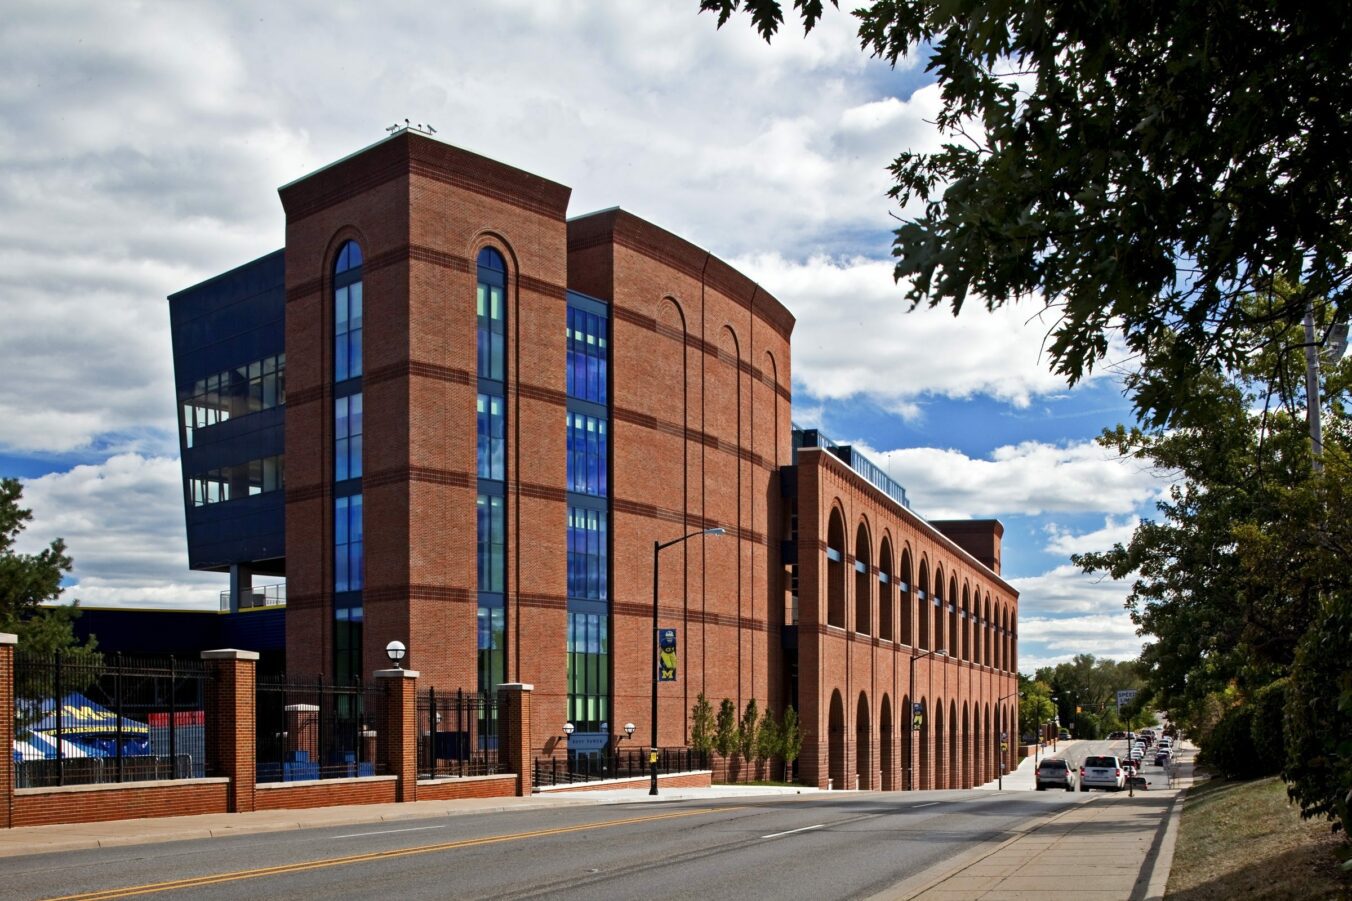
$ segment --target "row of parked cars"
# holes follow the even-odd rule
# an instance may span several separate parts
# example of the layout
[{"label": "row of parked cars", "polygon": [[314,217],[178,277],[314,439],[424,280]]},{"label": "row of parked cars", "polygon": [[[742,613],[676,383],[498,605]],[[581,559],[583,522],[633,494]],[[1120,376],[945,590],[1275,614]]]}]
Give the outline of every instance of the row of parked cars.
[{"label": "row of parked cars", "polygon": [[1171,762],[1173,753],[1173,740],[1166,736],[1157,736],[1154,730],[1146,729],[1137,734],[1124,732],[1112,733],[1109,740],[1125,740],[1127,744],[1123,755],[1092,755],[1086,757],[1077,774],[1068,762],[1060,758],[1047,758],[1040,762],[1035,772],[1036,788],[1040,791],[1050,788],[1061,788],[1067,791],[1074,791],[1077,783],[1081,792],[1087,792],[1091,788],[1119,791],[1126,787],[1129,779],[1136,778],[1137,771],[1148,758],[1157,766],[1166,766]]}]

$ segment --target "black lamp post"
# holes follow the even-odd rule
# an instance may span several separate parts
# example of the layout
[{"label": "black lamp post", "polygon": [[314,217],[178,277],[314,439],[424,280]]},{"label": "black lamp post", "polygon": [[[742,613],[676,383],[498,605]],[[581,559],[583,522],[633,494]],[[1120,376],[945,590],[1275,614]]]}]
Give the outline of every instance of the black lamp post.
[{"label": "black lamp post", "polygon": [[[998,790],[1002,790],[1003,786],[1003,775],[1006,768],[1007,750],[1007,730],[1002,730],[999,737],[999,761]],[[1019,690],[997,699],[997,711],[999,707],[999,704],[1012,697],[1018,697],[1020,693]],[[1017,723],[1017,713],[1014,721]]]},{"label": "black lamp post", "polygon": [[[910,659],[910,696],[913,707],[916,703],[915,680],[916,664],[918,660],[933,656],[947,656],[947,649],[934,649],[918,655],[913,654]],[[916,753],[912,753],[909,757],[908,780],[910,790],[915,790],[915,779],[914,774]],[[917,731],[914,724],[914,714],[912,714],[911,727],[912,732]]]},{"label": "black lamp post", "polygon": [[725,530],[722,526],[689,533],[681,537],[664,542],[654,542],[653,551],[653,612],[652,635],[652,675],[650,767],[650,796],[658,796],[658,704],[659,650],[658,644],[659,624],[659,555],[661,550],[701,535],[718,536],[725,534]]}]

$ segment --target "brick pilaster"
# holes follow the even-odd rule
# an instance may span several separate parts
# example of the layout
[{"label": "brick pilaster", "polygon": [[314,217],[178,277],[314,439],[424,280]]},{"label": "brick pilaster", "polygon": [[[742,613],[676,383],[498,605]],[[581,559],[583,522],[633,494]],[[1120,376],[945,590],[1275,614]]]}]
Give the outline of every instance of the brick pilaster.
[{"label": "brick pilaster", "polygon": [[517,796],[529,796],[533,790],[533,764],[530,742],[531,731],[530,700],[534,685],[522,683],[505,683],[499,686],[498,694],[499,710],[499,753],[505,756],[505,762],[517,775]]},{"label": "brick pilaster", "polygon": [[396,776],[396,802],[414,802],[417,797],[417,734],[416,697],[419,672],[400,669],[377,670],[374,675],[377,680],[384,681],[385,691],[377,739],[377,754],[386,774]]},{"label": "brick pilaster", "polygon": [[15,777],[13,755],[14,726],[15,721],[14,659],[18,636],[11,633],[0,633],[0,751],[0,791],[0,828],[9,828],[12,824],[14,786]]},{"label": "brick pilaster", "polygon": [[230,783],[227,798],[227,809],[231,812],[246,812],[256,810],[256,667],[259,656],[257,652],[232,649],[204,650],[200,656],[212,666],[213,677],[207,692],[207,764],[209,775],[229,777]]}]

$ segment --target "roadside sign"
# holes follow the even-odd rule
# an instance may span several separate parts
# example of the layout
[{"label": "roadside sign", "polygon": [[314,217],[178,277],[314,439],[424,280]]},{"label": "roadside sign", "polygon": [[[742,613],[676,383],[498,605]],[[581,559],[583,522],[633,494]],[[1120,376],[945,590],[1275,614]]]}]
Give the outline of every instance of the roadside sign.
[{"label": "roadside sign", "polygon": [[1134,700],[1138,692],[1134,689],[1127,689],[1116,691],[1116,700],[1119,710],[1128,705]]}]

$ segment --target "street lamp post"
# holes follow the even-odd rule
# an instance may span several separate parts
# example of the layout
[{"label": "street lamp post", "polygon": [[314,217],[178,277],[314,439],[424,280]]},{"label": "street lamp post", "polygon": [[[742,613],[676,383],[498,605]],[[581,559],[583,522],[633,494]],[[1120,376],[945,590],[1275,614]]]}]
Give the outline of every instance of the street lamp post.
[{"label": "street lamp post", "polygon": [[1056,707],[1057,711],[1053,718],[1052,726],[1053,752],[1057,752],[1057,742],[1059,735],[1059,696],[1052,696],[1051,699]]},{"label": "street lamp post", "polygon": [[659,575],[660,551],[666,548],[686,541],[701,535],[718,536],[724,535],[726,530],[722,526],[689,533],[681,537],[664,542],[655,541],[653,548],[653,604],[651,677],[652,681],[651,714],[651,740],[649,756],[650,768],[650,796],[658,796],[658,709],[659,647],[658,643],[659,627]]},{"label": "street lamp post", "polygon": [[[1003,789],[1003,775],[1006,768],[1007,748],[1007,730],[1002,730],[999,737],[1000,750],[999,759],[998,791]],[[1019,696],[1020,692],[1016,691],[997,699],[997,712],[999,709],[999,705],[1010,698]],[[1015,718],[1017,732],[1017,714]]]},{"label": "street lamp post", "polygon": [[[913,708],[916,703],[915,682],[916,664],[918,660],[933,656],[947,656],[947,650],[942,649],[933,649],[919,655],[912,654],[910,661],[910,696]],[[910,790],[915,790],[915,779],[914,774],[916,754],[912,752],[909,756],[908,779]],[[914,724],[914,714],[912,714],[911,725],[911,732],[916,731]]]}]

